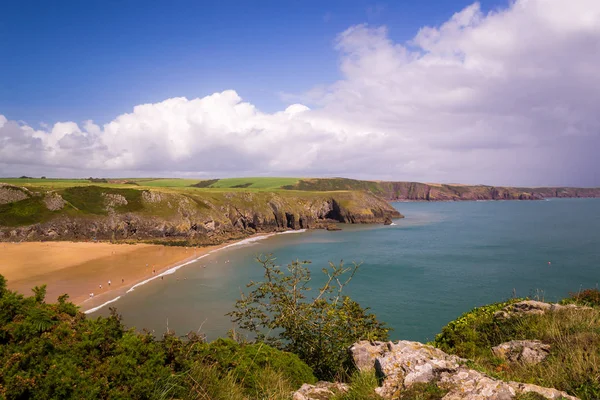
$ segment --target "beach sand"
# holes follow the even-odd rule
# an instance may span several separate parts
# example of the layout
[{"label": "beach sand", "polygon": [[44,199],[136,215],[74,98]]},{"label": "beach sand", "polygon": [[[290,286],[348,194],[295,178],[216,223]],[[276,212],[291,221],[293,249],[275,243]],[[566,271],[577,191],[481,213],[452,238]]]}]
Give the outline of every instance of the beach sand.
[{"label": "beach sand", "polygon": [[30,296],[32,287],[47,284],[46,301],[53,302],[62,294],[67,293],[71,301],[78,305],[88,299],[90,293],[94,293],[94,297],[110,298],[107,293],[130,287],[137,283],[153,276],[153,269],[158,274],[174,266],[207,253],[222,246],[213,246],[198,248],[171,247],[145,244],[120,244],[81,242],[26,242],[22,243],[0,243],[0,273],[8,280],[8,288]]}]

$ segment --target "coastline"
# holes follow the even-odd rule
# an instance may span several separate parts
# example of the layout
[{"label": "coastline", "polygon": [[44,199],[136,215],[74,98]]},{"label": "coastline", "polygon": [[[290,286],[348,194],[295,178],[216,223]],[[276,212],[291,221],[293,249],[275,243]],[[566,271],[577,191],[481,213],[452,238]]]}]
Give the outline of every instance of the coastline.
[{"label": "coastline", "polygon": [[0,262],[0,273],[7,279],[9,288],[30,296],[32,287],[47,284],[47,301],[56,301],[57,297],[65,293],[69,294],[69,299],[85,313],[91,313],[115,301],[139,287],[156,279],[174,273],[179,269],[223,249],[246,244],[280,234],[304,232],[306,230],[292,230],[280,232],[259,233],[237,240],[218,245],[199,247],[177,247],[149,244],[116,244],[101,242],[41,242],[1,243],[0,248],[4,256]]},{"label": "coastline", "polygon": [[90,298],[77,305],[82,309],[85,314],[89,314],[99,310],[112,303],[117,301],[123,296],[133,291],[137,288],[161,277],[172,274],[181,268],[198,261],[221,250],[237,246],[245,245],[277,235],[287,234],[302,233],[307,231],[307,229],[300,229],[298,230],[288,230],[279,232],[263,233],[257,233],[242,239],[218,245],[194,248],[198,250],[203,250],[201,254],[197,254],[189,258],[173,264],[162,269],[152,276],[133,283],[126,291],[115,289],[104,293],[100,298],[107,301],[100,303],[96,301],[92,308],[86,309],[82,306],[90,300]]}]

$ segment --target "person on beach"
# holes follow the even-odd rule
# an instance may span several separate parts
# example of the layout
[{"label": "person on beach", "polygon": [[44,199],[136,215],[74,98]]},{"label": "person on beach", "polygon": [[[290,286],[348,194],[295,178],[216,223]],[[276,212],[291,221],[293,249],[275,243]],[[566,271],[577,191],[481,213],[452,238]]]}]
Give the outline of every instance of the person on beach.
[{"label": "person on beach", "polygon": [[124,278],[122,278],[122,283],[124,283]]},{"label": "person on beach", "polygon": [[108,286],[111,286],[111,280],[108,280]]},{"label": "person on beach", "polygon": [[102,285],[100,283],[99,288],[100,289],[102,289]]}]

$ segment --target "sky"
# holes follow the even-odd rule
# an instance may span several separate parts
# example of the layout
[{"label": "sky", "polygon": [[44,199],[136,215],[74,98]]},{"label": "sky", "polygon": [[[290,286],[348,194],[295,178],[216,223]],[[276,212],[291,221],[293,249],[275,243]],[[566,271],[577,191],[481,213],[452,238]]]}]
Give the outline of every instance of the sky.
[{"label": "sky", "polygon": [[373,2],[345,0],[332,1],[70,1],[50,2],[24,0],[3,5],[0,21],[0,176],[105,177],[163,176],[208,178],[247,176],[347,177],[365,179],[529,186],[600,186],[600,4],[598,0],[500,0],[475,2],[455,0]]}]

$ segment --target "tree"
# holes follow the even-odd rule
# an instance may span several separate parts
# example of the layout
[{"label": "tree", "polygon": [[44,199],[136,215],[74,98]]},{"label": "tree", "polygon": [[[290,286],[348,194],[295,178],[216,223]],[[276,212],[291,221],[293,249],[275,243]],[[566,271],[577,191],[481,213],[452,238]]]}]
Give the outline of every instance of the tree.
[{"label": "tree", "polygon": [[262,341],[277,348],[295,353],[312,368],[316,376],[320,379],[342,378],[353,366],[347,348],[358,340],[387,340],[389,330],[384,323],[377,321],[376,317],[347,296],[343,295],[343,290],[351,280],[359,268],[358,263],[346,268],[342,262],[338,265],[331,263],[321,271],[326,275],[325,283],[314,296],[309,297],[311,273],[308,267],[309,261],[294,261],[284,269],[276,265],[274,256],[269,255],[256,258],[264,269],[264,282],[251,282],[246,286],[253,289],[236,302],[235,310],[228,314],[240,328],[249,332],[258,341]]}]

